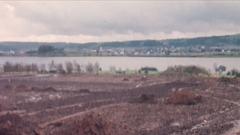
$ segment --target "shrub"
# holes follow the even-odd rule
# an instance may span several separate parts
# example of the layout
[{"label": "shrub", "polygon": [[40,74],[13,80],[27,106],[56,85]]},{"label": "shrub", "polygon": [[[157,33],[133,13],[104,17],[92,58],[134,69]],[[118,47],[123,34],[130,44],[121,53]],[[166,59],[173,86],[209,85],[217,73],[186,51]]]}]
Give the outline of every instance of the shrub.
[{"label": "shrub", "polygon": [[167,104],[182,105],[193,105],[198,103],[201,102],[202,98],[201,96],[189,91],[176,91],[172,93],[167,97],[166,102]]},{"label": "shrub", "polygon": [[147,74],[152,73],[157,73],[158,71],[158,69],[154,67],[142,67],[142,68],[138,70],[138,73],[142,74],[141,73]]},{"label": "shrub", "polygon": [[196,66],[172,66],[174,67],[169,67],[164,71],[160,74],[165,75],[169,75],[180,76],[178,75],[187,76],[185,75],[190,76],[201,76],[201,75],[205,76],[209,76],[209,72],[204,68]]},{"label": "shrub", "polygon": [[238,70],[234,69],[232,70],[227,72],[228,77],[229,76],[231,76],[235,77],[240,78],[240,72]]}]

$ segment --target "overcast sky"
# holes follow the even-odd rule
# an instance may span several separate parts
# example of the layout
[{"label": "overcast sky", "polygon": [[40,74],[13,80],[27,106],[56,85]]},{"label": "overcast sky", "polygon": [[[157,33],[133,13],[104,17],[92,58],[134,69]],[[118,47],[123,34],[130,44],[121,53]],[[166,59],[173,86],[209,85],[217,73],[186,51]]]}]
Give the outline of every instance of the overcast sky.
[{"label": "overcast sky", "polygon": [[227,34],[240,33],[240,2],[228,1],[214,1],[214,2],[187,0],[183,2],[173,1],[169,2],[161,0],[162,1],[143,1],[126,0],[124,1],[56,1],[46,1],[42,2],[32,1],[22,1],[18,2],[14,1],[10,2],[4,1],[0,1],[0,41],[31,41],[54,42],[84,42],[107,41],[115,41],[145,39],[161,39],[172,38],[191,37],[215,35],[223,35]]}]

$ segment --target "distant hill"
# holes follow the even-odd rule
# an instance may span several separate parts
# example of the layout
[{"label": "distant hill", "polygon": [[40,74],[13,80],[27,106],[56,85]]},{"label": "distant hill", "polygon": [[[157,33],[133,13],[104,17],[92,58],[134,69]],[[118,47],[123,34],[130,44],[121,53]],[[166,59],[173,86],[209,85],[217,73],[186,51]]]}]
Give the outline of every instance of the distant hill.
[{"label": "distant hill", "polygon": [[236,46],[240,47],[240,34],[234,34],[236,35],[215,36],[206,37],[190,38],[173,39],[159,40],[145,40],[125,41],[104,42],[100,43],[95,42],[89,43],[71,43],[57,42],[53,43],[41,42],[0,42],[0,50],[20,50],[24,51],[29,50],[37,50],[39,46],[44,45],[50,45],[59,48],[81,49],[85,48],[86,49],[93,49],[98,47],[101,46],[105,48],[145,48],[151,47],[149,48],[168,46],[181,47],[202,46],[210,47],[217,46],[223,46],[225,47]]},{"label": "distant hill", "polygon": [[168,46],[181,47],[200,46],[209,46],[207,47],[216,46],[239,46],[240,48],[240,34],[236,34],[236,35],[215,36],[207,37],[189,38],[174,39],[158,40],[141,40],[135,41],[117,42],[108,42],[102,43],[102,46],[109,47],[135,47],[155,47]]}]

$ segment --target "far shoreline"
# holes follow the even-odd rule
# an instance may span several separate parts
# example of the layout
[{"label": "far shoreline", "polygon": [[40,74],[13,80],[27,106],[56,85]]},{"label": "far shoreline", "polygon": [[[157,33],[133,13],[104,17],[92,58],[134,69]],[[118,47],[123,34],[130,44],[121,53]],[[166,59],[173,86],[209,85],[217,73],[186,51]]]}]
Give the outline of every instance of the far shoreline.
[{"label": "far shoreline", "polygon": [[30,57],[37,58],[35,57],[42,58],[51,58],[55,57],[57,58],[60,57],[59,58],[63,57],[61,58],[66,57],[117,57],[115,58],[119,57],[134,58],[134,57],[143,58],[240,58],[240,54],[239,56],[219,56],[215,55],[211,56],[76,56],[78,55],[74,56],[0,56],[0,58],[3,57],[2,58],[10,57],[14,58],[17,57],[22,57],[22,58],[26,57]]}]

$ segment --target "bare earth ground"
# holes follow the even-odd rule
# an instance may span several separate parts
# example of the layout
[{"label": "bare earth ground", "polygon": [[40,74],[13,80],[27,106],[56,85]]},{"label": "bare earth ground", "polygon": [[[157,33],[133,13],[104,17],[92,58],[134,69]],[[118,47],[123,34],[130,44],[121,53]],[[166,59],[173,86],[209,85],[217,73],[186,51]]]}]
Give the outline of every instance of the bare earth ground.
[{"label": "bare earth ground", "polygon": [[[0,135],[19,135],[30,134],[49,135],[221,135],[240,135],[240,81],[236,79],[224,80],[216,78],[172,78],[160,76],[142,77],[144,76],[119,76],[103,75],[99,76],[93,75],[66,76],[46,75],[0,75]],[[177,104],[170,104],[166,102],[169,95],[175,91],[190,91],[197,95],[201,96],[201,100],[195,104],[191,105]]]}]

